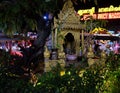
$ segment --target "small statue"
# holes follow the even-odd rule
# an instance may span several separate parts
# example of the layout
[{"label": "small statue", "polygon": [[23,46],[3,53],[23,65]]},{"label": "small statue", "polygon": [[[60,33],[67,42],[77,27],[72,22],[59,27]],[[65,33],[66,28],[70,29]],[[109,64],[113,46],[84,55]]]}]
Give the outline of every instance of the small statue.
[{"label": "small statue", "polygon": [[94,57],[94,52],[93,54],[92,46],[90,44],[89,50],[87,56],[88,58],[93,57]]},{"label": "small statue", "polygon": [[49,58],[50,56],[50,52],[48,50],[47,46],[45,46],[45,50],[44,55],[45,58]]},{"label": "small statue", "polygon": [[58,57],[61,58],[65,58],[65,54],[63,50],[63,46],[62,45],[58,54]]},{"label": "small statue", "polygon": [[93,60],[94,54],[92,48],[92,46],[90,44],[89,50],[87,54],[88,62],[89,66],[96,64],[95,63],[94,58]]},{"label": "small statue", "polygon": [[101,64],[104,65],[105,65],[106,58],[106,54],[104,50],[101,52]]}]

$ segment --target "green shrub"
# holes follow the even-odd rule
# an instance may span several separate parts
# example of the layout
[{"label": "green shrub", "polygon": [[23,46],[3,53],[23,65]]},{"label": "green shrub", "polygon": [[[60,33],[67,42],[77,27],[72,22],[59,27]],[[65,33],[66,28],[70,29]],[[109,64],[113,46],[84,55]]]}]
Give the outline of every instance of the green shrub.
[{"label": "green shrub", "polygon": [[38,72],[36,75],[38,79],[38,82],[35,84],[34,85],[29,82],[30,81],[30,77],[26,78],[22,78],[21,75],[20,75],[10,72],[6,65],[1,65],[0,68],[0,93],[120,93],[120,88],[119,90],[120,82],[120,60],[120,55],[116,55],[112,54],[107,58],[106,64],[104,66],[100,65],[94,65],[90,67],[81,68],[77,68],[73,65],[71,65],[63,70],[60,66],[61,65],[57,65],[57,67],[51,68],[53,69],[49,72],[43,73],[41,76]]}]

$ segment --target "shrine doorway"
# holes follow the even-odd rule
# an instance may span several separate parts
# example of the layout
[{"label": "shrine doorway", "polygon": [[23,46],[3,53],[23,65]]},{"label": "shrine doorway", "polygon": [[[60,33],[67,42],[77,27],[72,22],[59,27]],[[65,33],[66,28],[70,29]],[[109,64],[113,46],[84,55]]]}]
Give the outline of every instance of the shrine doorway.
[{"label": "shrine doorway", "polygon": [[74,36],[72,33],[67,33],[64,39],[64,45],[63,43],[64,50],[66,54],[75,54],[76,51],[75,46],[76,46]]}]

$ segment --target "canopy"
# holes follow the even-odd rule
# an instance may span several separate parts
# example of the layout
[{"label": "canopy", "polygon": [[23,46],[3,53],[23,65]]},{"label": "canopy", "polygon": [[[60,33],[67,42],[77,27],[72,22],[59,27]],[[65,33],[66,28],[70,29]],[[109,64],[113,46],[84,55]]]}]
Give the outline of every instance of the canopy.
[{"label": "canopy", "polygon": [[91,31],[89,32],[92,34],[105,34],[112,35],[107,29],[99,27],[97,27]]},{"label": "canopy", "polygon": [[88,35],[93,35],[92,39],[93,38],[99,40],[114,40],[112,41],[117,40],[119,40],[120,39],[119,36],[112,35],[107,29],[99,27],[96,27],[96,28],[89,32],[90,33],[85,33],[85,37],[90,36]]}]

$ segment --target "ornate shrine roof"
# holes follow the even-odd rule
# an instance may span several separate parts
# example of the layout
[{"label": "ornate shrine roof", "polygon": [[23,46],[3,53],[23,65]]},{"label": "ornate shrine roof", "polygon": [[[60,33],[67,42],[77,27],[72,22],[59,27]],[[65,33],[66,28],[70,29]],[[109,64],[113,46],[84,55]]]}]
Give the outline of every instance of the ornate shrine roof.
[{"label": "ornate shrine roof", "polygon": [[58,15],[58,19],[55,19],[54,22],[56,25],[57,21],[60,25],[61,23],[61,29],[85,29],[85,25],[80,23],[80,16],[76,14],[75,9],[74,11],[73,2],[72,4],[71,0],[68,0],[64,5],[62,9]]}]

